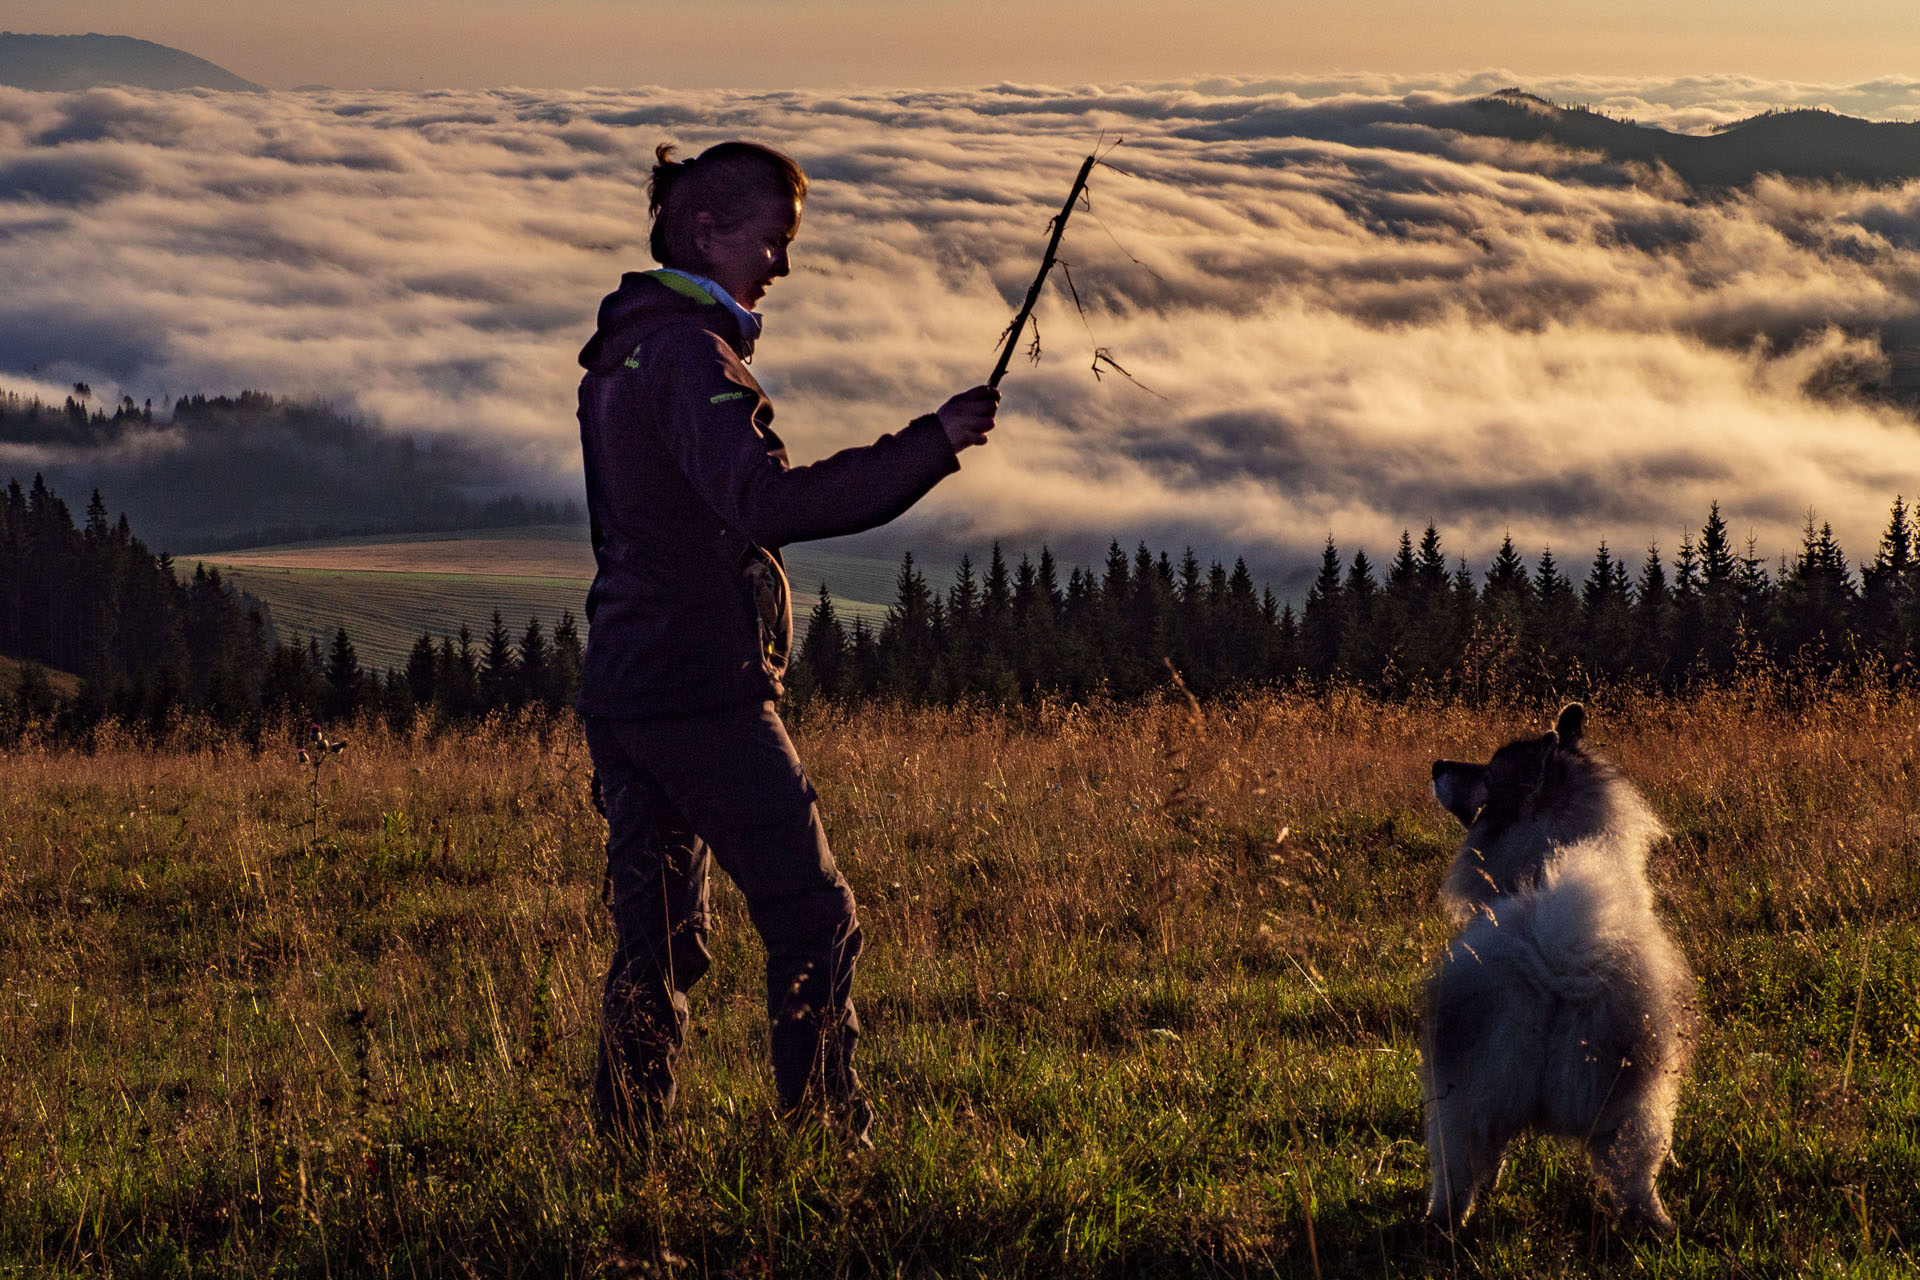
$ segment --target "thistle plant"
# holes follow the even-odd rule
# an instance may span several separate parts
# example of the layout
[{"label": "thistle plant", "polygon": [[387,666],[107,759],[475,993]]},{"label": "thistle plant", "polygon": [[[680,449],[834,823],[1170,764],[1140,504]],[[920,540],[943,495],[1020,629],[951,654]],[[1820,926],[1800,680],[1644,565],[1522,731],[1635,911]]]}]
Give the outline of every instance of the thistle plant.
[{"label": "thistle plant", "polygon": [[327,761],[347,747],[348,743],[345,739],[334,740],[327,736],[317,722],[310,725],[307,745],[301,748],[298,754],[299,763],[308,769],[307,792],[310,808],[309,816],[296,825],[295,829],[306,831],[304,847],[306,853],[310,855],[320,833],[320,822],[324,808],[321,797],[320,785],[321,773]]}]

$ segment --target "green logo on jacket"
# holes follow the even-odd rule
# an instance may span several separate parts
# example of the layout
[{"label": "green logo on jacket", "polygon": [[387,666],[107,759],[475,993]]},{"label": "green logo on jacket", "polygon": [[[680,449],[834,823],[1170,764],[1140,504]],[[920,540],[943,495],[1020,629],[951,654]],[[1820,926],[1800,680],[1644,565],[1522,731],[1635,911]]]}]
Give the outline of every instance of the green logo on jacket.
[{"label": "green logo on jacket", "polygon": [[710,399],[711,404],[719,404],[748,397],[752,394],[744,389],[713,395]]}]

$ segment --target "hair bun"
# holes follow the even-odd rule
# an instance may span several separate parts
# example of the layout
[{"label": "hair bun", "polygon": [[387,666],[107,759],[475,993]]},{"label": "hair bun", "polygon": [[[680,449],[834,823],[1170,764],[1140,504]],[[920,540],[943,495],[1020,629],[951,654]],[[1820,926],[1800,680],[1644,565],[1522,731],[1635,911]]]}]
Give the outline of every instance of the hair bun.
[{"label": "hair bun", "polygon": [[691,161],[677,161],[672,158],[676,148],[675,144],[663,143],[655,148],[656,163],[652,170],[648,184],[649,215],[657,215],[677,182],[691,166]]}]

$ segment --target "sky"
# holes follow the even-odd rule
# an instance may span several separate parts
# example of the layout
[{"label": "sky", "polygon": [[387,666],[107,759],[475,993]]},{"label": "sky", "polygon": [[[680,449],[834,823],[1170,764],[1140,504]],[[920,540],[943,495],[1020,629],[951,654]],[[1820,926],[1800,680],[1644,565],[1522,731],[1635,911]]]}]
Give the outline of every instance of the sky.
[{"label": "sky", "polygon": [[[1476,7],[1483,71],[1392,71],[1452,59],[1464,11],[1362,0],[1330,27],[1320,8],[1211,4],[1171,27],[1139,5],[919,5],[711,0],[701,7],[598,3],[509,4],[207,3],[119,8],[102,0],[0,0],[0,27],[115,30],[179,46],[275,87],[324,80],[335,89],[267,94],[0,91],[0,388],[59,399],[75,380],[138,399],[250,389],[325,400],[382,428],[485,445],[540,497],[579,497],[574,357],[621,271],[646,268],[644,186],[653,147],[754,136],[795,153],[815,179],[790,278],[773,289],[756,366],[796,462],[872,439],[983,377],[1077,162],[1098,139],[1123,139],[1066,240],[1076,311],[1063,272],[1039,309],[1042,363],[1015,362],[996,440],[888,534],[891,544],[1053,546],[1090,559],[1111,538],[1249,560],[1294,594],[1328,536],[1380,558],[1432,520],[1450,549],[1479,565],[1505,535],[1528,553],[1673,550],[1714,501],[1768,559],[1794,548],[1810,512],[1858,556],[1872,551],[1894,495],[1920,492],[1920,431],[1910,416],[1830,390],[1884,364],[1883,336],[1920,333],[1920,183],[1873,191],[1767,181],[1712,197],[1587,157],[1458,133],[1463,100],[1511,85],[1673,129],[1700,131],[1777,106],[1821,105],[1875,119],[1920,120],[1920,77],[1884,74],[1912,14],[1847,0],[1806,18],[1803,5],[1616,5],[1600,16],[1648,51],[1610,71],[1604,30],[1573,54],[1541,5]],[[43,446],[0,445],[0,475],[75,462]],[[1096,349],[1134,374],[1094,376]],[[1734,57],[1767,33],[1769,58]],[[804,87],[879,80],[917,88]]]},{"label": "sky", "polygon": [[[513,458],[535,493],[577,498],[576,358],[600,296],[645,258],[644,184],[654,145],[757,136],[801,157],[814,181],[790,276],[771,291],[756,368],[796,462],[873,439],[984,377],[1077,162],[1097,138],[1120,139],[1063,249],[1084,319],[1059,278],[1039,309],[1042,363],[1015,362],[996,437],[891,533],[952,546],[1104,547],[1108,538],[1249,560],[1284,579],[1309,572],[1326,537],[1386,557],[1402,532],[1435,521],[1450,549],[1480,564],[1502,537],[1581,560],[1602,540],[1636,556],[1653,540],[1671,552],[1715,500],[1765,558],[1792,549],[1811,510],[1857,554],[1872,549],[1894,494],[1920,490],[1920,429],[1902,413],[1822,391],[1883,359],[1879,334],[1920,324],[1920,186],[1834,190],[1770,181],[1712,199],[1581,156],[1456,133],[1461,100],[1502,86],[1483,76],[1195,82],[1099,89],[1024,86],[880,92],[674,90],[337,91],[291,94],[0,91],[0,384],[58,399],[74,380],[139,399],[247,388],[326,400],[393,430],[486,443]],[[1812,87],[1747,78],[1565,78],[1532,86],[1652,122],[1697,129],[1780,103],[1829,100],[1860,114],[1915,117],[1920,80]],[[0,449],[0,473],[53,461],[46,447]],[[1090,369],[1104,348],[1143,385]]]},{"label": "sky", "polygon": [[1617,0],[1580,11],[1537,0],[1227,0],[913,0],[351,0],[0,0],[0,28],[37,33],[101,32],[135,36],[188,50],[266,86],[441,88],[631,86],[755,89],[961,85],[1023,79],[1055,84],[1222,75],[1303,75],[1335,70],[1410,73],[1453,67],[1510,69],[1524,76],[1570,73],[1648,76],[1725,73],[1817,82],[1856,82],[1908,72],[1920,43],[1920,6],[1901,0]]}]

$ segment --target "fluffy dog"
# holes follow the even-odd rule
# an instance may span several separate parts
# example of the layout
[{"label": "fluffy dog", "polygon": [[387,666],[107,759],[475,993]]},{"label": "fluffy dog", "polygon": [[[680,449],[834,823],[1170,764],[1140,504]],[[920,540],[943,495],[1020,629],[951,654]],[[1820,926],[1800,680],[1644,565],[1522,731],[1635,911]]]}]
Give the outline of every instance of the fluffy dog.
[{"label": "fluffy dog", "polygon": [[1632,784],[1580,747],[1585,711],[1576,703],[1563,710],[1553,731],[1504,745],[1486,765],[1437,760],[1432,769],[1435,796],[1467,829],[1442,886],[1442,898],[1463,927],[1438,963],[1423,994],[1422,1069],[1432,1181],[1428,1220],[1451,1229],[1465,1220],[1480,1189],[1497,1179],[1508,1145],[1526,1130],[1578,1139],[1627,1223],[1665,1233],[1673,1228],[1656,1189],[1656,1176],[1670,1149],[1673,1117],[1693,1038],[1695,990],[1688,966],[1655,915],[1645,867],[1650,845],[1664,832]]}]

